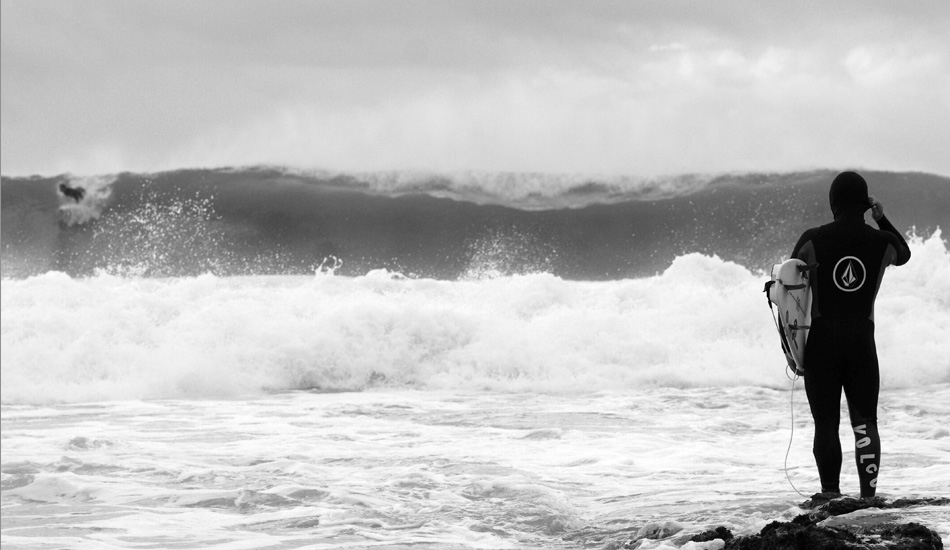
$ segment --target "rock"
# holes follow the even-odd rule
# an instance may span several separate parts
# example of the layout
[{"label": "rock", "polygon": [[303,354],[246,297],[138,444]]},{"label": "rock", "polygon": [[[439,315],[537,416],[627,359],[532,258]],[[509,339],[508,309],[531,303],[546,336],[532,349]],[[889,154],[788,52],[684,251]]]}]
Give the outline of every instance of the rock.
[{"label": "rock", "polygon": [[[949,506],[950,498],[923,498],[899,499],[888,503],[884,498],[858,499],[827,493],[815,495],[800,506],[807,511],[788,522],[775,521],[765,526],[759,533],[746,536],[735,536],[726,528],[721,526],[694,536],[688,541],[700,544],[716,540],[724,540],[723,550],[944,550],[941,538],[935,531],[917,523],[900,523],[902,515],[894,510],[915,506]],[[634,539],[625,544],[623,548],[640,548],[647,539],[664,539],[677,533],[683,527],[675,522],[650,523],[642,528]],[[686,542],[685,538],[673,542],[678,546]]]},{"label": "rock", "polygon": [[927,505],[936,506],[946,506],[950,505],[950,498],[901,498],[887,505],[888,508],[903,508],[913,506]]},{"label": "rock", "polygon": [[737,537],[725,543],[724,550],[795,550],[803,549],[816,550],[855,550],[866,547],[857,545],[859,541],[857,536],[845,530],[801,525],[790,522],[773,522],[762,529],[759,534],[742,537]]},{"label": "rock", "polygon": [[931,549],[943,549],[942,540],[938,534],[926,527],[917,523],[911,522],[912,523],[902,524],[897,526],[892,529],[886,529],[880,533],[883,540],[891,541],[892,548],[929,550]]},{"label": "rock", "polygon": [[715,529],[706,531],[695,536],[690,539],[691,542],[706,542],[717,539],[725,541],[728,541],[732,539],[733,535],[731,531],[724,527],[720,526]]},{"label": "rock", "polygon": [[914,505],[948,505],[948,499],[903,499],[889,503],[879,497],[868,499],[858,499],[843,497],[830,499],[817,495],[802,505],[805,509],[812,508],[809,513],[798,516],[791,522],[772,522],[755,535],[736,537],[725,542],[724,550],[937,550],[944,550],[939,534],[918,523],[894,524],[896,516],[892,513],[871,514],[839,521],[829,519],[867,509],[877,509],[902,508]]},{"label": "rock", "polygon": [[810,499],[801,504],[801,508],[806,509],[810,509],[819,507],[837,499],[840,499],[844,496],[839,493],[823,492],[814,494]]},{"label": "rock", "polygon": [[882,497],[876,497],[869,499],[858,499],[846,497],[838,500],[831,501],[820,509],[825,512],[830,516],[836,516],[851,513],[857,510],[872,508],[885,508],[888,506]]}]

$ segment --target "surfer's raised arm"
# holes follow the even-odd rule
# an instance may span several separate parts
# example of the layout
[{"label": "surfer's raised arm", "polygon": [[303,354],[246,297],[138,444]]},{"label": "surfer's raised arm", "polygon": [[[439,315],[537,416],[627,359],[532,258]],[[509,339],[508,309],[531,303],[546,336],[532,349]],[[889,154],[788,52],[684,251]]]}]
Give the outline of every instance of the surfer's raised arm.
[{"label": "surfer's raised arm", "polygon": [[912,254],[903,236],[884,215],[884,207],[882,203],[873,196],[868,196],[872,217],[878,225],[879,229],[886,232],[894,235],[897,239],[891,239],[893,250],[888,249],[888,256],[891,264],[899,266],[908,262]]}]

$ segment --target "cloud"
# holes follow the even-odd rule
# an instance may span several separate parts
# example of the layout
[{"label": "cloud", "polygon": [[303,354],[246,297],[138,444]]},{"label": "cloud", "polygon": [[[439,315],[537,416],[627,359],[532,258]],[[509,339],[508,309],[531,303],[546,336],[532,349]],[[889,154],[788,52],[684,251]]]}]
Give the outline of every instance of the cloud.
[{"label": "cloud", "polygon": [[942,34],[950,9],[927,3],[916,15],[882,2],[845,2],[805,11],[762,2],[685,3],[681,2],[471,2],[178,2],[14,3],[3,0],[1,159],[4,173],[67,171],[82,173],[255,163],[278,163],[347,170],[400,169],[553,171],[651,174],[689,171],[774,170],[843,165],[950,172],[950,160],[935,144],[950,141],[949,100],[932,91],[950,89],[949,46]]},{"label": "cloud", "polygon": [[860,86],[901,86],[905,83],[922,80],[927,80],[934,76],[945,74],[941,55],[933,51],[913,52],[905,45],[876,44],[858,46],[850,50],[843,61],[846,71]]}]

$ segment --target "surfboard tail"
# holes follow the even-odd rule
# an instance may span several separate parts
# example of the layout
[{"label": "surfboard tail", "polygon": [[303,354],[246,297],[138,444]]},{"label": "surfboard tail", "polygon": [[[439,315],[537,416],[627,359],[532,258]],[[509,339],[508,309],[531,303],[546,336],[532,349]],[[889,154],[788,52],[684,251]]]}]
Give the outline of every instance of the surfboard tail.
[{"label": "surfboard tail", "polygon": [[810,284],[810,274],[819,264],[807,264],[797,259],[791,259],[779,264],[775,264],[771,271],[771,280],[764,285],[780,337],[783,352],[786,357],[789,368],[797,375],[804,375],[804,353],[811,320],[811,304],[812,294]]}]

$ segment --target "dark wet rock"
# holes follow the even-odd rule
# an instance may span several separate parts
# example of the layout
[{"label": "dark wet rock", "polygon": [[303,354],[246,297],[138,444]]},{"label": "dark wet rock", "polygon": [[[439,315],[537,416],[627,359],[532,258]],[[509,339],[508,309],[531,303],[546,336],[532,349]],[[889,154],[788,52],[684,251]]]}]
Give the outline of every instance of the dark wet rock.
[{"label": "dark wet rock", "polygon": [[859,537],[845,530],[825,528],[814,526],[805,526],[790,522],[773,522],[762,529],[758,534],[733,538],[725,543],[723,550],[854,550],[866,547],[857,545]]},{"label": "dark wet rock", "polygon": [[890,503],[879,497],[868,499],[858,499],[843,497],[828,499],[817,495],[801,506],[810,511],[797,517],[790,522],[772,522],[757,534],[738,537],[725,541],[724,550],[943,550],[943,545],[939,535],[930,529],[917,523],[894,524],[895,515],[883,513],[878,517],[873,516],[840,521],[828,519],[850,514],[858,510],[902,508],[920,505],[949,505],[950,501],[944,498],[924,499],[902,499]]},{"label": "dark wet rock", "polygon": [[[675,522],[651,523],[641,528],[635,537],[624,544],[608,548],[639,549],[649,540],[670,539],[670,543],[679,548],[688,542],[703,543],[719,539],[724,541],[722,550],[944,550],[941,538],[935,531],[917,523],[904,523],[907,515],[898,510],[914,506],[950,506],[950,498],[905,498],[888,502],[884,498],[856,499],[833,493],[817,494],[800,506],[807,512],[788,522],[776,521],[765,526],[759,533],[745,536],[735,536],[726,528],[721,526],[690,537],[686,535],[675,536],[683,527]],[[856,514],[860,509],[869,511]]]},{"label": "dark wet rock", "polygon": [[[928,505],[933,506],[945,506],[950,505],[950,498],[924,498],[900,499],[890,502],[880,497],[865,499],[857,499],[849,497],[842,497],[811,508],[810,512],[806,515],[808,520],[795,518],[801,522],[817,523],[834,516],[839,516],[852,513],[859,510],[874,508],[883,510],[907,508],[907,507]],[[803,503],[801,507],[807,509],[814,498]]]},{"label": "dark wet rock", "polygon": [[950,498],[901,498],[903,499],[898,499],[888,505],[888,508],[903,508],[913,506],[929,505],[934,506],[950,506]]},{"label": "dark wet rock", "polygon": [[825,492],[814,494],[810,499],[801,504],[801,508],[808,509],[817,508],[835,500],[843,498],[843,495],[839,493]]},{"label": "dark wet rock", "polygon": [[717,539],[725,541],[729,541],[734,537],[731,531],[724,527],[720,526],[713,530],[706,531],[695,536],[690,539],[691,542],[706,542]]},{"label": "dark wet rock", "polygon": [[886,501],[880,497],[875,497],[868,499],[844,498],[832,501],[822,508],[825,512],[832,516],[842,515],[851,513],[857,510],[871,508],[883,508],[887,507]]},{"label": "dark wet rock", "polygon": [[893,546],[893,548],[918,548],[922,550],[937,549],[943,549],[942,540],[938,534],[926,527],[917,523],[911,522],[912,523],[902,524],[890,529],[886,529],[880,533],[882,540],[893,541],[896,543],[903,543],[907,546]]},{"label": "dark wet rock", "polygon": [[888,506],[885,500],[880,497],[876,497],[869,499],[857,499],[849,497],[842,497],[816,506],[805,506],[814,501],[806,501],[801,507],[805,509],[811,508],[810,512],[806,514],[810,523],[817,523],[833,516],[838,516],[852,513],[858,510],[870,508],[878,508],[883,509]]},{"label": "dark wet rock", "polygon": [[943,546],[938,534],[926,527],[915,523],[902,524],[891,528],[877,529],[863,529],[861,533],[852,532],[844,528],[831,528],[814,525],[806,526],[789,522],[773,522],[765,527],[759,534],[735,538],[725,542],[723,550],[941,550]]}]

